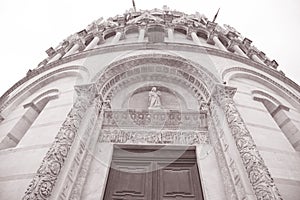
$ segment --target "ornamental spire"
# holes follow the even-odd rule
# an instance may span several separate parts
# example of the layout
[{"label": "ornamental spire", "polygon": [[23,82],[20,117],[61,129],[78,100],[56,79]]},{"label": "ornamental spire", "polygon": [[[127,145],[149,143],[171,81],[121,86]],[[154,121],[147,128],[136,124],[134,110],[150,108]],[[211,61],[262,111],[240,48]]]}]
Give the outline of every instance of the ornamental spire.
[{"label": "ornamental spire", "polygon": [[133,7],[135,12],[136,12],[136,7],[135,2],[136,1],[132,0]]},{"label": "ornamental spire", "polygon": [[214,17],[212,22],[214,23],[218,15],[220,9],[220,7]]}]

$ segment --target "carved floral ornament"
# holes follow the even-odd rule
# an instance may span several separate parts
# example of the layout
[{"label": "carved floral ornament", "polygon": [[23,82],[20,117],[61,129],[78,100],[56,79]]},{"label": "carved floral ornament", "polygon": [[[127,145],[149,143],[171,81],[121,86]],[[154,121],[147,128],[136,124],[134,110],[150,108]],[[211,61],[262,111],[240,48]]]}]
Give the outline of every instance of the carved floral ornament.
[{"label": "carved floral ornament", "polygon": [[282,199],[282,198],[266,165],[258,150],[252,137],[237,109],[233,100],[233,97],[236,91],[236,88],[231,87],[223,85],[216,85],[212,97],[212,101],[216,101],[222,108],[224,112],[230,129],[243,163],[245,168],[248,175],[249,180],[252,186],[257,199],[262,200],[278,200]]},{"label": "carved floral ornament", "polygon": [[75,87],[77,93],[77,97],[73,105],[73,107],[68,114],[66,119],[60,129],[52,145],[43,160],[35,176],[31,182],[25,193],[24,200],[35,199],[47,199],[50,197],[61,170],[67,158],[81,122],[88,107],[91,105],[95,98],[95,89],[94,85],[85,85],[81,86]]}]

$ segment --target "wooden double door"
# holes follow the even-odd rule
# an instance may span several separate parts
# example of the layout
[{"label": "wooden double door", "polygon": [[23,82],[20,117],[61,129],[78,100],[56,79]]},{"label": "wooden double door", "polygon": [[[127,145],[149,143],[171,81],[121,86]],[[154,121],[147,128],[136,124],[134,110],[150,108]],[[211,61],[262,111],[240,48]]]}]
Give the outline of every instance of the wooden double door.
[{"label": "wooden double door", "polygon": [[195,150],[192,148],[172,147],[140,146],[119,146],[114,149],[114,153],[106,188],[104,200],[203,200],[203,198],[198,169],[196,162]]}]

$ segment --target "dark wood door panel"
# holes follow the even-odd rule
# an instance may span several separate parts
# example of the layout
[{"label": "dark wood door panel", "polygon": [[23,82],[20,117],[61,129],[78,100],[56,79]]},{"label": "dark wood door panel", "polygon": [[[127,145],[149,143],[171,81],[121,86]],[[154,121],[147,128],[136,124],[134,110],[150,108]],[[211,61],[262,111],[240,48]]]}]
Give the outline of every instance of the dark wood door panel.
[{"label": "dark wood door panel", "polygon": [[151,162],[127,162],[113,161],[111,169],[109,175],[109,177],[106,189],[105,198],[103,199],[112,200],[145,200],[152,199],[152,181],[151,166]]},{"label": "dark wood door panel", "polygon": [[127,152],[119,148],[114,152],[113,159],[106,188],[104,200],[203,200],[202,192],[198,169],[196,161],[195,151],[190,149],[185,152],[181,150],[167,149],[161,149],[156,151],[148,147],[145,149],[130,148]]},{"label": "dark wood door panel", "polygon": [[163,167],[167,164],[163,163],[158,164],[159,168],[157,175],[158,182],[158,186],[157,190],[159,195],[158,199],[161,200],[203,200],[202,194],[199,176],[196,163],[185,163],[181,162],[177,163],[176,162],[171,164],[166,167]]}]

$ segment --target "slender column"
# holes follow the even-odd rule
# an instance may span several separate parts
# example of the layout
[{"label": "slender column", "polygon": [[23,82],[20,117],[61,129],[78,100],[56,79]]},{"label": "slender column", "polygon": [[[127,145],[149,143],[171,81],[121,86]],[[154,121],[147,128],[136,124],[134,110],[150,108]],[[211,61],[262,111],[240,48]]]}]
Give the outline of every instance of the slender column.
[{"label": "slender column", "polygon": [[98,43],[100,40],[99,36],[95,35],[97,36],[94,36],[93,40],[91,41],[85,49],[85,50],[89,50],[94,48]]},{"label": "slender column", "polygon": [[122,35],[122,33],[118,31],[112,41],[111,44],[116,44],[120,39]]},{"label": "slender column", "polygon": [[79,40],[74,41],[74,46],[73,44],[72,48],[63,56],[66,57],[73,54],[74,53],[78,50],[83,50],[85,45],[83,43],[81,40],[82,39],[77,39]]},{"label": "slender column", "polygon": [[65,49],[61,48],[57,50],[57,54],[48,61],[48,63],[50,63],[55,61],[61,58],[64,54],[64,50]]},{"label": "slender column", "polygon": [[191,31],[191,36],[193,40],[193,42],[197,44],[197,45],[201,45],[201,43],[196,33],[193,31],[192,33]]},{"label": "slender column", "polygon": [[248,57],[255,61],[264,65],[266,64],[256,55],[258,54],[256,50],[252,48],[253,49],[249,49],[248,54],[247,52]]},{"label": "slender column", "polygon": [[54,62],[55,61],[62,57],[63,56],[59,53],[57,54],[52,58],[50,59],[48,63]]},{"label": "slender column", "polygon": [[266,64],[256,55],[254,53],[251,58],[255,61],[260,63],[264,65]]},{"label": "slender column", "polygon": [[244,57],[247,57],[245,53],[240,49],[238,45],[234,45],[233,48],[235,52]]},{"label": "slender column", "polygon": [[228,50],[232,52],[236,52],[238,55],[248,58],[248,56],[240,49],[238,45],[239,45],[239,41],[235,40],[237,39],[232,39],[229,45]]},{"label": "slender column", "polygon": [[215,86],[214,92],[211,97],[215,99],[219,102],[225,114],[226,119],[232,134],[234,140],[249,178],[249,182],[251,183],[252,187],[257,199],[276,200],[282,200],[282,198],[267,167],[264,162],[264,161],[259,152],[249,131],[246,127],[245,123],[241,117],[237,109],[233,100],[233,97],[237,89],[234,88],[219,84]]},{"label": "slender column", "polygon": [[173,29],[171,28],[169,28],[167,29],[168,33],[168,37],[169,41],[173,41],[174,40],[174,36]]},{"label": "slender column", "polygon": [[138,42],[143,42],[144,41],[145,31],[145,27],[141,27],[139,30],[139,33]]},{"label": "slender column", "polygon": [[26,191],[23,200],[36,200],[41,199],[45,200],[50,198],[55,185],[56,184],[61,171],[69,154],[72,145],[79,129],[79,127],[85,115],[86,110],[91,104],[95,96],[95,89],[94,85],[90,84],[90,85],[79,86],[75,88],[77,93],[77,97],[73,105],[73,107],[68,114],[66,119],[62,125],[52,145],[43,160],[37,172]]},{"label": "slender column", "polygon": [[224,51],[228,51],[226,48],[221,42],[215,34],[213,37],[213,41],[214,41],[216,46],[220,49]]}]

